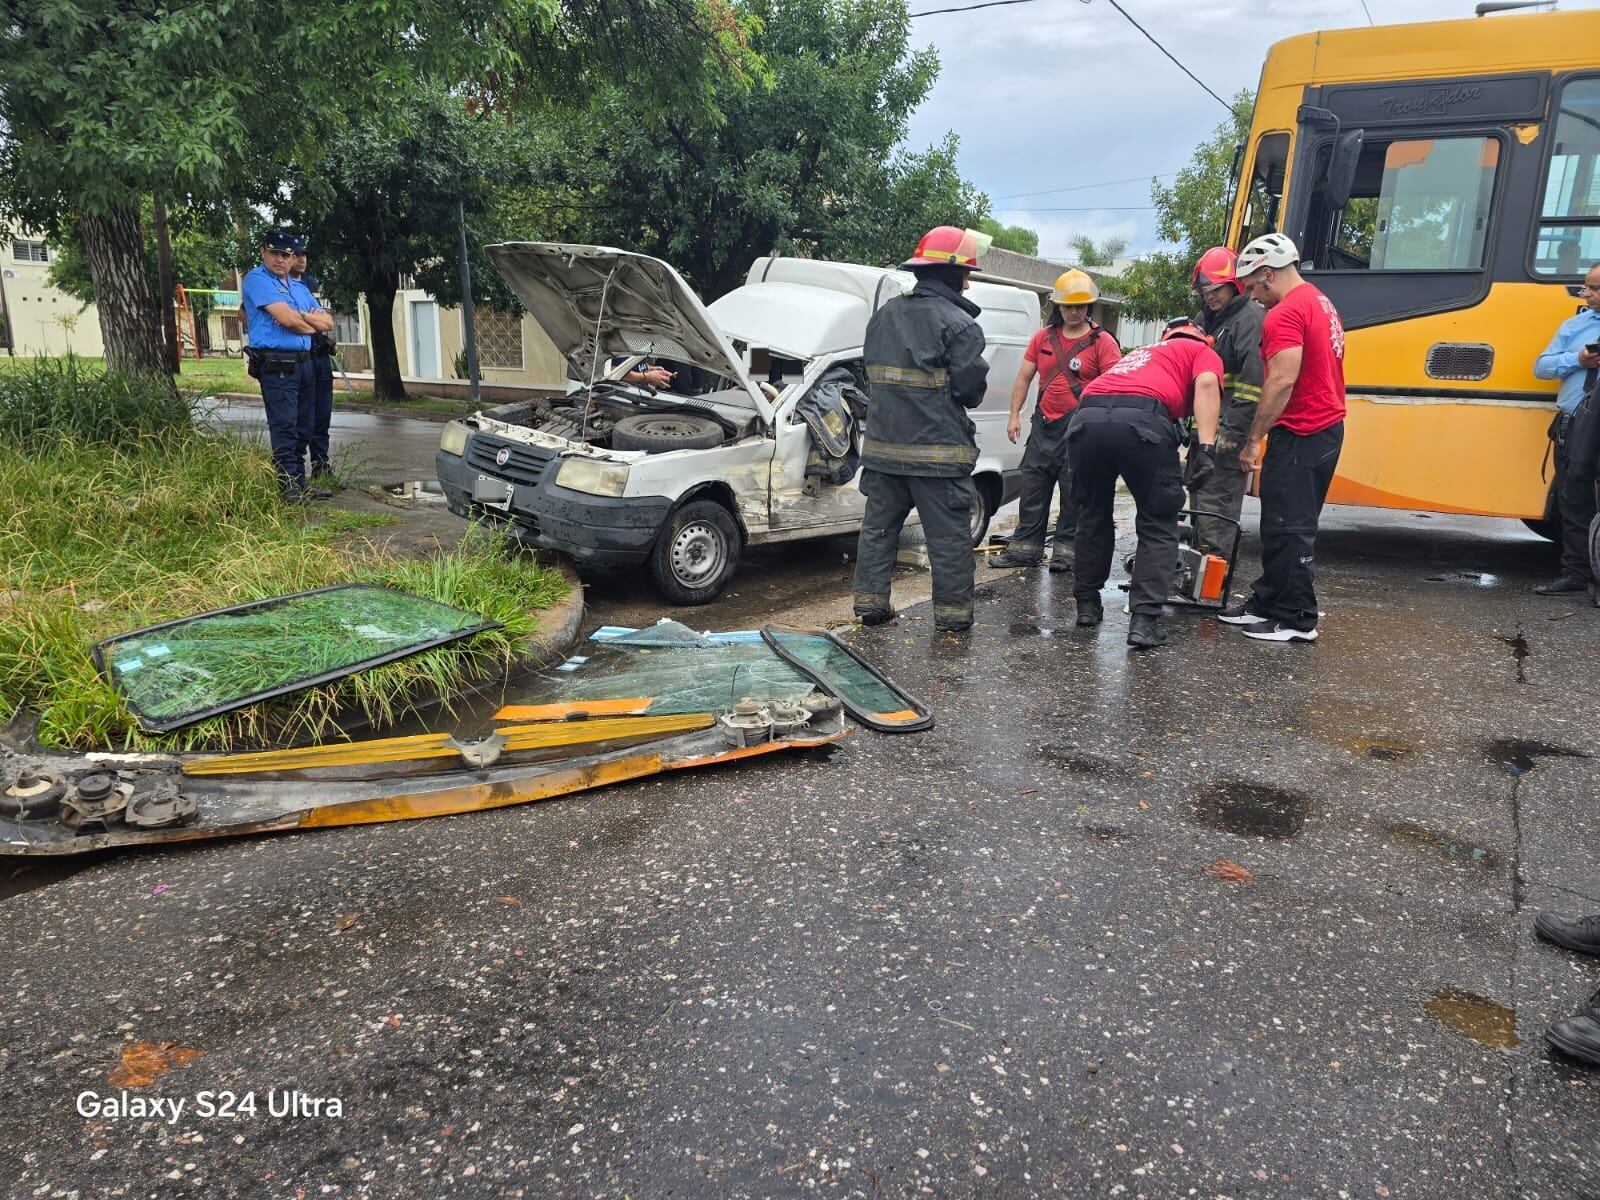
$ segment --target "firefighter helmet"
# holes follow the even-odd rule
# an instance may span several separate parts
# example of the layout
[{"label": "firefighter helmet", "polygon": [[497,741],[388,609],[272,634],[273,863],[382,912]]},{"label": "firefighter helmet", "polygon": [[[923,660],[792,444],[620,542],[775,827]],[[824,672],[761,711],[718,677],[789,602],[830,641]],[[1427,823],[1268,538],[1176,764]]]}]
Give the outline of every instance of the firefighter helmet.
[{"label": "firefighter helmet", "polygon": [[971,270],[977,270],[979,256],[988,249],[993,240],[990,236],[971,229],[960,229],[953,226],[940,226],[929,230],[920,240],[912,257],[901,264],[902,268],[951,265]]},{"label": "firefighter helmet", "polygon": [[1188,338],[1199,341],[1208,346],[1214,345],[1214,338],[1207,334],[1190,318],[1182,317],[1171,321],[1164,327],[1160,341],[1165,342],[1179,337]]},{"label": "firefighter helmet", "polygon": [[1209,249],[1200,256],[1192,271],[1192,289],[1197,292],[1205,292],[1224,284],[1232,284],[1238,290],[1237,270],[1238,254],[1224,246],[1216,246]]},{"label": "firefighter helmet", "polygon": [[1051,294],[1051,303],[1067,305],[1090,305],[1099,299],[1098,288],[1093,278],[1080,269],[1070,269],[1059,276],[1055,281]]}]

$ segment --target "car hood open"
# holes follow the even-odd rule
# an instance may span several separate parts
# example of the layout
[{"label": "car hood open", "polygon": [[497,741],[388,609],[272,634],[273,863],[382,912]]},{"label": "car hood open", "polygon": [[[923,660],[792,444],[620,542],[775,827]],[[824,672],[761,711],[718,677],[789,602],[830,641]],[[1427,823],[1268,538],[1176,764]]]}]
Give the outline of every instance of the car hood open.
[{"label": "car hood open", "polygon": [[772,408],[751,378],[731,344],[683,278],[667,262],[611,247],[572,244],[517,242],[487,246],[486,255],[582,379],[598,373],[596,359],[643,355],[685,362],[731,380],[765,421],[772,422]]}]

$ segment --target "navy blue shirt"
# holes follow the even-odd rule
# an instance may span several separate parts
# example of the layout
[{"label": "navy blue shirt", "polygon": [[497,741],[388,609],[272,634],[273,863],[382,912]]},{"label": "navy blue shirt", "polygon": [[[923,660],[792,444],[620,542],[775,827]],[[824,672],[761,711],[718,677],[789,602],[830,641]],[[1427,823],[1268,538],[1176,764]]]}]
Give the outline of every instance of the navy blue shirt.
[{"label": "navy blue shirt", "polygon": [[281,279],[268,271],[264,265],[258,265],[245,275],[241,290],[242,305],[246,313],[249,345],[255,349],[266,350],[310,351],[311,335],[292,331],[279,324],[265,309],[266,305],[283,302],[298,312],[309,311],[317,306],[303,285],[287,277]]}]

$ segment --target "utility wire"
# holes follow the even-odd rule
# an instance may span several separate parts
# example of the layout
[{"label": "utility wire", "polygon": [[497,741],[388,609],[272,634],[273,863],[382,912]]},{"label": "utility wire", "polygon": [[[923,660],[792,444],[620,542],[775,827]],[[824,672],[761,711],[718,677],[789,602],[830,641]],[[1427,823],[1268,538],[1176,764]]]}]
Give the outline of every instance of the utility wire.
[{"label": "utility wire", "polygon": [[1141,211],[1151,211],[1156,206],[1150,205],[1139,206],[1057,207],[999,208],[992,211],[996,213],[1014,213],[1018,212],[1037,213],[1057,212],[1062,213]]},{"label": "utility wire", "polygon": [[1369,9],[1365,0],[1360,0],[1361,6],[1365,15],[1366,15],[1370,25],[1375,25]]},{"label": "utility wire", "polygon": [[1148,40],[1192,80],[1210,95],[1231,114],[1233,110],[1231,105],[1202,81],[1147,31],[1115,0],[1106,0],[1110,5],[1126,19]]},{"label": "utility wire", "polygon": [[1017,193],[991,197],[991,199],[1008,199],[1086,190],[1128,183],[1146,181],[1152,178],[1167,178],[1175,175],[1179,172],[1173,171],[1150,175],[1144,175],[1122,179],[1089,184],[1076,185],[1027,193]]},{"label": "utility wire", "polygon": [[931,10],[908,14],[911,20],[926,16],[960,12],[1034,2],[1034,0],[985,0],[985,2]]}]

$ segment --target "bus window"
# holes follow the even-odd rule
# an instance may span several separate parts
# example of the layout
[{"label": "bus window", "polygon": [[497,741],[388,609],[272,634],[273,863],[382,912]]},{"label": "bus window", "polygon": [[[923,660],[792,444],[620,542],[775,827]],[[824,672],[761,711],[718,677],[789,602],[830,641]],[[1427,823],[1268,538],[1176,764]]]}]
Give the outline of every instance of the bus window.
[{"label": "bus window", "polygon": [[1250,179],[1242,228],[1238,245],[1242,246],[1261,234],[1276,231],[1288,157],[1289,137],[1288,133],[1267,133],[1258,139],[1254,163]]},{"label": "bus window", "polygon": [[1600,173],[1596,166],[1600,156],[1600,78],[1573,79],[1562,87],[1534,256],[1534,271],[1540,275],[1579,278],[1600,258]]},{"label": "bus window", "polygon": [[[1501,148],[1498,138],[1477,135],[1402,139],[1369,138],[1362,147],[1350,199],[1336,218],[1325,211],[1320,191],[1312,196],[1305,255],[1324,270],[1429,271],[1477,269],[1483,265],[1490,212]],[[1325,146],[1318,154],[1316,171],[1323,172],[1331,148]]]}]

